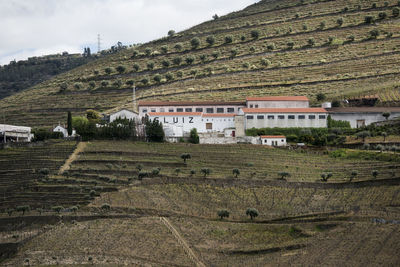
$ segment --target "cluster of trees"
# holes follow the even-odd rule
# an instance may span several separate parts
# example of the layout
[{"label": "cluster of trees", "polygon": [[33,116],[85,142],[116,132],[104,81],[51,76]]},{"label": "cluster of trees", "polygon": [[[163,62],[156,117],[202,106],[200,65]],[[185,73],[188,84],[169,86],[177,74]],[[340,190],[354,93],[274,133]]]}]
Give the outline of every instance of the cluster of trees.
[{"label": "cluster of trees", "polygon": [[81,135],[84,140],[97,139],[136,140],[137,138],[136,128],[136,124],[134,120],[123,119],[119,118],[114,121],[110,123],[104,123],[101,121],[100,114],[93,110],[88,110],[85,116],[72,117],[72,127],[75,128],[77,133]]},{"label": "cluster of trees", "polygon": [[90,56],[83,57],[80,55],[70,55],[67,53],[64,55],[57,55],[38,57],[33,57],[26,60],[15,62],[17,61],[12,61],[9,65],[0,66],[0,99],[20,91],[28,88],[53,77],[53,76],[67,71],[87,63],[95,58]]},{"label": "cluster of trees", "polygon": [[[253,208],[248,208],[245,213],[247,217],[248,216],[249,216],[251,220],[252,220],[260,215],[257,209]],[[218,218],[219,216],[221,220],[224,218],[229,218],[230,214],[230,212],[229,211],[225,209],[222,209],[220,210],[217,211]]]}]

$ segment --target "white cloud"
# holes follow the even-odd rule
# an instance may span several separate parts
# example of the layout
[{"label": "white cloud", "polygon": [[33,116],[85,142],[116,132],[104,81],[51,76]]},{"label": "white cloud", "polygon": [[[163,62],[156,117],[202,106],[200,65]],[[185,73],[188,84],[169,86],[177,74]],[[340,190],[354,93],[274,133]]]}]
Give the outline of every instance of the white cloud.
[{"label": "white cloud", "polygon": [[93,51],[97,51],[97,34],[101,34],[102,48],[107,48],[119,41],[125,44],[139,43],[149,41],[166,35],[169,29],[173,29],[177,31],[183,30],[209,19],[216,13],[220,15],[242,9],[256,0],[135,0],[23,0],[0,0],[0,23],[3,29],[0,33],[0,64],[5,64],[14,59],[18,60],[33,56],[56,53],[67,51],[71,53],[82,51],[84,46],[90,46]]}]

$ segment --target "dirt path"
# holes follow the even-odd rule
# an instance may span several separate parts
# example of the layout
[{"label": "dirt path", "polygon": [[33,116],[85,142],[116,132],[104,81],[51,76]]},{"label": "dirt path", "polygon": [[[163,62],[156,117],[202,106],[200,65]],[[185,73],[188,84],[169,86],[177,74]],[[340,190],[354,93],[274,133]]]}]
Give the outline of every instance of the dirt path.
[{"label": "dirt path", "polygon": [[205,267],[205,264],[201,262],[187,243],[179,233],[176,228],[172,225],[168,219],[164,217],[159,217],[162,223],[171,231],[174,236],[178,241],[178,242],[183,248],[186,253],[189,257],[196,265],[197,266],[201,267]]},{"label": "dirt path", "polygon": [[71,164],[77,157],[80,152],[83,152],[87,144],[86,142],[80,142],[77,146],[73,153],[70,156],[66,161],[62,167],[59,170],[58,174],[60,175],[65,171],[69,169]]}]

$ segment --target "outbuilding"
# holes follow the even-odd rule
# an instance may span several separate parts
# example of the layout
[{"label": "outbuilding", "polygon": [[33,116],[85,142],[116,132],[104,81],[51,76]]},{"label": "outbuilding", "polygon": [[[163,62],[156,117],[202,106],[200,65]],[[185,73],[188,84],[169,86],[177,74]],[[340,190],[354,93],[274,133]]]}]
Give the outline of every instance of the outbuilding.
[{"label": "outbuilding", "polygon": [[277,135],[262,135],[264,136],[260,136],[261,142],[262,145],[277,146],[286,146],[286,138],[285,136]]}]

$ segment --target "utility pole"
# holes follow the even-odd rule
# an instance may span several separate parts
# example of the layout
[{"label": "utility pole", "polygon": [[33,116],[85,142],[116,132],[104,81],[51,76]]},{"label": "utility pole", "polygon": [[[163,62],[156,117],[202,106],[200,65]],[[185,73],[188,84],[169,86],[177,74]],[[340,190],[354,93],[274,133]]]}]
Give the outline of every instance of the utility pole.
[{"label": "utility pole", "polygon": [[98,53],[100,53],[101,49],[101,41],[100,34],[98,34],[97,37],[98,41],[97,39],[98,43],[97,41],[98,45]]},{"label": "utility pole", "polygon": [[134,85],[133,88],[133,111],[137,110],[136,109],[136,93],[135,90],[136,92],[136,88]]}]

